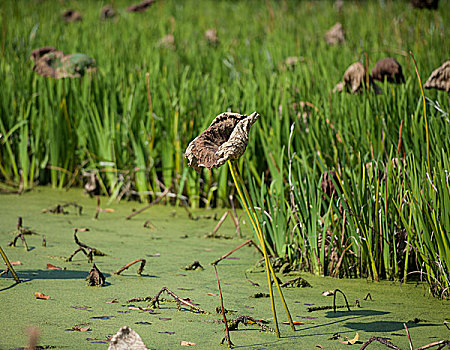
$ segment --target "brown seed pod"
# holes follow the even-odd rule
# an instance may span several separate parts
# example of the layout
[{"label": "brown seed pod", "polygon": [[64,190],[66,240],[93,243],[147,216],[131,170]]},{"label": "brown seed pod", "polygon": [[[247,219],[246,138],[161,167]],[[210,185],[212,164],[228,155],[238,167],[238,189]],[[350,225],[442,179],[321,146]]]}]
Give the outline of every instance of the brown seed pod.
[{"label": "brown seed pod", "polygon": [[386,78],[388,82],[400,84],[406,82],[402,72],[402,68],[400,64],[392,57],[388,57],[378,61],[375,66],[372,70],[372,79],[383,82]]},{"label": "brown seed pod", "polygon": [[426,82],[424,86],[426,89],[430,89],[434,88],[448,92],[450,92],[450,60],[445,62],[438,68],[433,71],[430,76]]},{"label": "brown seed pod", "polygon": [[226,112],[219,115],[212,121],[211,125],[189,144],[186,150],[185,155],[189,162],[189,166],[192,166],[197,172],[201,172],[201,166],[210,169],[214,167],[217,168],[223,165],[226,161],[240,158],[245,151],[248,143],[249,133],[251,127],[255,121],[259,118],[259,114],[255,112],[248,116],[235,113],[230,113]]},{"label": "brown seed pod", "polygon": [[325,39],[328,44],[333,45],[345,43],[345,33],[343,29],[343,27],[341,23],[338,22],[330,28],[325,35]]}]

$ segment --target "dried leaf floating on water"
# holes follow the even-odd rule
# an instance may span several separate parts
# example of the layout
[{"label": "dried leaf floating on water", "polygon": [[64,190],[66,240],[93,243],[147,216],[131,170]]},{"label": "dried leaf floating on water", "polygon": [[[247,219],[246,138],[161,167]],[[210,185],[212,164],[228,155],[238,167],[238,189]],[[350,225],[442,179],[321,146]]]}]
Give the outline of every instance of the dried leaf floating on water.
[{"label": "dried leaf floating on water", "polygon": [[181,341],[180,344],[182,346],[194,346],[197,344],[192,342],[186,341]]},{"label": "dried leaf floating on water", "polygon": [[47,300],[51,298],[51,297],[40,292],[35,292],[34,295],[36,299],[38,299]]},{"label": "dried leaf floating on water", "polygon": [[357,332],[356,335],[353,339],[348,339],[343,341],[339,340],[340,343],[348,345],[352,345],[356,343],[359,339],[359,335]]},{"label": "dried leaf floating on water", "polygon": [[372,70],[372,78],[379,81],[383,82],[385,78],[389,82],[398,84],[405,83],[405,79],[403,75],[402,68],[395,58],[388,57],[378,61],[375,66]]},{"label": "dried leaf floating on water", "polygon": [[345,43],[345,33],[343,29],[343,27],[341,23],[338,22],[330,28],[325,35],[325,39],[328,44],[333,45]]},{"label": "dried leaf floating on water", "polygon": [[127,326],[123,326],[110,340],[110,344],[109,345],[108,350],[127,350],[131,349],[136,350],[148,350],[138,333],[137,333]]},{"label": "dried leaf floating on water", "polygon": [[441,66],[433,71],[428,79],[425,84],[423,88],[429,89],[433,89],[431,88],[442,90],[450,93],[450,60],[444,62]]},{"label": "dried leaf floating on water", "polygon": [[255,112],[248,116],[235,113],[230,113],[226,112],[219,115],[212,121],[211,125],[189,144],[186,150],[185,155],[189,162],[189,166],[192,166],[197,172],[201,172],[201,167],[205,167],[209,169],[219,167],[229,160],[239,159],[245,151],[248,143],[250,129],[254,122],[259,118],[259,114]]},{"label": "dried leaf floating on water", "polygon": [[95,263],[94,263],[91,270],[90,270],[89,274],[86,279],[89,286],[102,286],[104,285],[106,280],[105,277],[96,266]]}]

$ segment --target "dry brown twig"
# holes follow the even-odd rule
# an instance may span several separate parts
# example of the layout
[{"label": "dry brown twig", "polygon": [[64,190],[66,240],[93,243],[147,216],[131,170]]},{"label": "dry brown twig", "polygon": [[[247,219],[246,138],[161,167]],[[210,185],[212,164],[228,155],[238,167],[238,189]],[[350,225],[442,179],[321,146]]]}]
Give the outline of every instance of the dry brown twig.
[{"label": "dry brown twig", "polygon": [[142,259],[137,259],[123,266],[118,270],[115,272],[114,273],[114,274],[119,275],[119,274],[133,265],[139,262],[141,262],[141,263],[137,271],[137,273],[139,276],[141,275],[146,263],[146,260],[141,258]]},{"label": "dry brown twig", "polygon": [[77,235],[78,231],[82,232],[86,232],[90,230],[88,228],[84,228],[80,229],[76,228],[74,231],[74,238],[75,242],[78,246],[78,248],[65,260],[68,261],[72,261],[73,257],[78,253],[81,252],[85,254],[88,258],[88,262],[92,262],[93,260],[93,256],[106,256],[106,254],[95,248],[89,246],[79,241]]}]

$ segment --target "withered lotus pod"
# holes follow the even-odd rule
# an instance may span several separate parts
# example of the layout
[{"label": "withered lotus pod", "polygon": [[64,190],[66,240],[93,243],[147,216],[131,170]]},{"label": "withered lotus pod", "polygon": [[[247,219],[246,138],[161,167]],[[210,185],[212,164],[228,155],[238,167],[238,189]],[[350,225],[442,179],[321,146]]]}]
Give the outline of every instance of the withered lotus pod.
[{"label": "withered lotus pod", "polygon": [[202,167],[210,169],[214,167],[217,168],[223,165],[229,160],[239,159],[245,151],[249,140],[249,132],[251,127],[260,116],[256,111],[249,116],[236,113],[225,112],[217,116],[212,122],[208,128],[204,131],[189,144],[186,150],[185,155],[189,162],[188,164],[194,168],[199,173]]},{"label": "withered lotus pod", "polygon": [[325,39],[328,44],[332,45],[341,44],[345,42],[345,33],[343,29],[343,27],[341,23],[338,22],[330,28],[325,35]]},{"label": "withered lotus pod", "polygon": [[156,0],[145,0],[140,3],[132,5],[128,7],[127,6],[127,11],[130,12],[143,12],[147,10],[155,1]]},{"label": "withered lotus pod", "polygon": [[69,10],[65,10],[61,15],[63,19],[66,23],[74,22],[78,21],[82,21],[82,16],[80,12],[70,9]]},{"label": "withered lotus pod", "polygon": [[110,344],[109,345],[108,350],[127,350],[131,349],[136,350],[148,350],[138,333],[133,330],[127,326],[123,326],[116,334],[114,334],[110,340]]},{"label": "withered lotus pod", "polygon": [[88,286],[102,286],[104,285],[106,280],[105,277],[96,266],[95,263],[94,263],[91,270],[90,270],[89,274],[86,279],[88,284]]},{"label": "withered lotus pod", "polygon": [[449,93],[450,91],[450,60],[445,62],[438,68],[434,70],[426,82],[424,86],[427,89],[431,89],[433,88],[445,91]]},{"label": "withered lotus pod", "polygon": [[439,0],[411,0],[411,5],[415,8],[419,9],[423,9],[423,8],[436,10],[438,7]]},{"label": "withered lotus pod", "polygon": [[402,72],[402,68],[400,64],[392,57],[388,57],[378,61],[375,66],[372,70],[372,79],[383,82],[386,78],[388,82],[400,84],[406,82]]}]

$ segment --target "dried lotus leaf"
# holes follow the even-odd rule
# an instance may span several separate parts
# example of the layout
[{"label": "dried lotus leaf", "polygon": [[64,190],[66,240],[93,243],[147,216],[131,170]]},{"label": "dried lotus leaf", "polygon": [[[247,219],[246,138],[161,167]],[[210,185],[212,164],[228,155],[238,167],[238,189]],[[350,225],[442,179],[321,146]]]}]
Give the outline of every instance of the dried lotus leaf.
[{"label": "dried lotus leaf", "polygon": [[107,350],[147,350],[147,348],[138,333],[137,333],[127,326],[123,326],[110,340],[110,344]]},{"label": "dried lotus leaf", "polygon": [[255,112],[249,116],[243,115],[236,113],[223,113],[217,116],[213,121],[210,126],[189,144],[186,150],[185,155],[189,162],[189,166],[192,166],[197,172],[201,172],[201,166],[210,169],[214,167],[217,168],[223,165],[226,161],[240,158],[245,151],[248,143],[250,129],[254,122],[259,118],[259,114]]},{"label": "dried lotus leaf", "polygon": [[450,93],[450,60],[445,62],[438,68],[433,71],[430,76],[426,82],[424,86],[427,90],[433,88],[445,91]]}]

